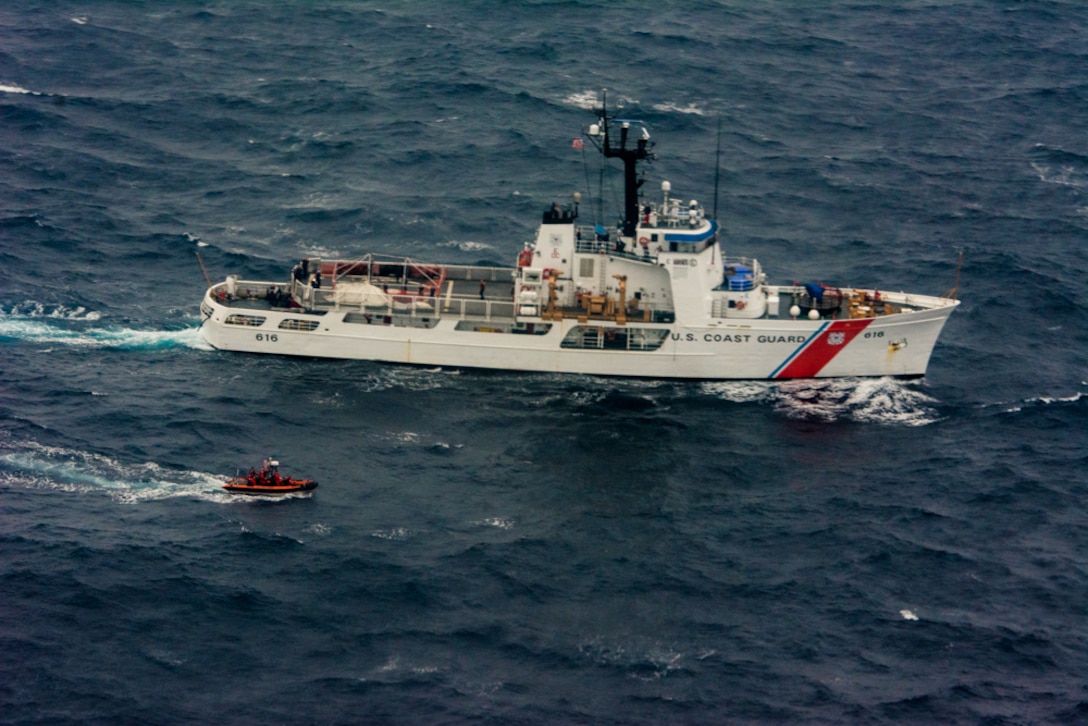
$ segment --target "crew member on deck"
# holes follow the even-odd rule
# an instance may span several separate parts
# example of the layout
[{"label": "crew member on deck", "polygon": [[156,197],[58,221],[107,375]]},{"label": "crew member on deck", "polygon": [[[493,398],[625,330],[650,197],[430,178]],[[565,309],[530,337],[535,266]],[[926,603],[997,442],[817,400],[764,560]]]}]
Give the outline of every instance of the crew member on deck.
[{"label": "crew member on deck", "polygon": [[479,296],[481,300],[485,299],[486,281],[480,280]]}]

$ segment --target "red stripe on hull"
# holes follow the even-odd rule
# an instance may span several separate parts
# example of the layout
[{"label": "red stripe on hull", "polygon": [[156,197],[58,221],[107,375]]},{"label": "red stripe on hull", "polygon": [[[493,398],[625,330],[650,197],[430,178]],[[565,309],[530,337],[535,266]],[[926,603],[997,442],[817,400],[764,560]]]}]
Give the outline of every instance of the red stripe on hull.
[{"label": "red stripe on hull", "polygon": [[873,318],[866,319],[834,321],[815,339],[806,346],[775,378],[813,378],[832,360],[861,332],[872,323]]}]

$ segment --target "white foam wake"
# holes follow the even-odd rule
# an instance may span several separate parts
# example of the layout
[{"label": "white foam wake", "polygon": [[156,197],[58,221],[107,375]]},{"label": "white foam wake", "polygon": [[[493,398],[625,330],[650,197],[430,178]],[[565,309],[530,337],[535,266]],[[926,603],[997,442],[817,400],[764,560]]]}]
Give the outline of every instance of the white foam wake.
[{"label": "white foam wake", "polygon": [[212,501],[226,502],[233,498],[221,488],[225,476],[204,472],[166,469],[153,462],[130,464],[102,455],[76,450],[47,446],[34,442],[16,442],[6,441],[0,451],[0,484],[54,490],[81,494],[92,493],[105,493],[118,502],[129,504],[175,497],[194,497]]},{"label": "white foam wake", "polygon": [[211,349],[200,335],[197,327],[174,330],[143,330],[97,325],[102,318],[101,314],[81,307],[45,306],[38,303],[26,303],[7,310],[0,309],[0,338],[39,344],[54,344],[74,347],[97,348],[142,349],[168,348],[177,346],[204,349]]},{"label": "white foam wake", "polygon": [[703,384],[704,391],[733,402],[744,403],[753,402],[770,404],[790,418],[831,422],[843,420],[892,425],[921,426],[936,422],[940,418],[934,407],[936,401],[918,389],[918,384],[892,378],[844,378],[840,379],[809,379],[765,382],[757,381],[717,382]]}]

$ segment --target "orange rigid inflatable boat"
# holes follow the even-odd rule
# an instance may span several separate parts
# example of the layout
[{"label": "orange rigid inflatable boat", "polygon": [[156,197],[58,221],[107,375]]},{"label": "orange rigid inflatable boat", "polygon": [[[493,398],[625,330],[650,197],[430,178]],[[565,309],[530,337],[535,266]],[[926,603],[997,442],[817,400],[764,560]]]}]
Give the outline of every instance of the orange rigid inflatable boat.
[{"label": "orange rigid inflatable boat", "polygon": [[260,471],[251,468],[248,474],[229,478],[222,488],[232,493],[264,496],[297,493],[312,491],[318,486],[316,481],[309,479],[298,479],[281,475],[279,471],[279,461],[266,459]]}]

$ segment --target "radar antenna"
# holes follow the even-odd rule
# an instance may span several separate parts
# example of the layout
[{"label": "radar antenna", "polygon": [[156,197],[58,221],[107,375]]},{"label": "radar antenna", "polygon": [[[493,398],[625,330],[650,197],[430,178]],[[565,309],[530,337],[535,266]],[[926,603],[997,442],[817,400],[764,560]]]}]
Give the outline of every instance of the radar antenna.
[{"label": "radar antenna", "polygon": [[[606,94],[602,91],[602,105],[598,112],[600,117],[600,132],[602,136],[600,147],[602,154],[607,158],[620,158],[624,164],[624,184],[625,194],[623,235],[631,239],[635,236],[639,213],[638,191],[642,184],[637,175],[637,165],[639,161],[653,158],[649,134],[643,125],[643,132],[633,147],[628,147],[629,134],[632,123],[642,125],[640,121],[622,120],[607,116]],[[620,124],[619,144],[614,146],[609,124],[610,121]]]}]

